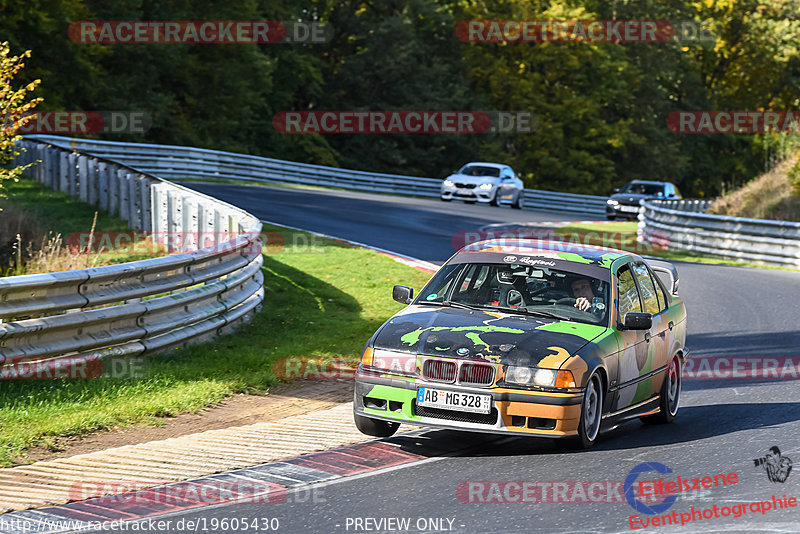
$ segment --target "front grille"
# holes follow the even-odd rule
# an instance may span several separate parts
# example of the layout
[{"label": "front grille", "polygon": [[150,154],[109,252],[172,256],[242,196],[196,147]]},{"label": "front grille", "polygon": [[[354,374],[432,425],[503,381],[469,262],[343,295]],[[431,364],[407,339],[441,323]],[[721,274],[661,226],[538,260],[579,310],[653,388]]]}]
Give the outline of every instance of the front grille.
[{"label": "front grille", "polygon": [[485,365],[468,362],[463,362],[459,372],[459,384],[482,385],[489,385],[492,383],[494,374],[494,367],[489,365]]},{"label": "front grille", "polygon": [[424,363],[423,370],[423,376],[428,379],[433,380],[447,382],[453,382],[456,377],[456,371],[457,367],[456,362],[440,360],[428,360]]},{"label": "front grille", "polygon": [[418,406],[415,401],[412,404],[412,408],[416,416],[439,419],[457,422],[462,422],[492,425],[496,424],[498,417],[497,409],[493,407],[489,414],[483,414],[457,411],[435,408]]},{"label": "front grille", "polygon": [[469,189],[473,189],[475,188],[477,184],[469,184],[459,183],[455,183],[455,186],[459,188]]}]

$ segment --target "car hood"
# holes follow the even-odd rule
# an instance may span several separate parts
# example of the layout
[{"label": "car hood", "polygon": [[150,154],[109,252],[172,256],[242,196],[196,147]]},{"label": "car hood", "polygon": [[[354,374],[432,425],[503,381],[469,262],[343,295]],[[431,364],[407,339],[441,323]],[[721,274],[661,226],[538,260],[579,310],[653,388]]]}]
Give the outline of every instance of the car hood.
[{"label": "car hood", "polygon": [[377,332],[373,341],[374,348],[432,356],[459,358],[484,359],[498,363],[557,368],[589,342],[605,331],[606,327],[528,316],[488,311],[478,311],[447,307],[424,306],[410,306],[396,315]]},{"label": "car hood", "polygon": [[448,177],[449,180],[460,183],[471,184],[494,183],[499,182],[500,178],[499,177],[485,176],[476,176],[460,174],[455,174]]}]

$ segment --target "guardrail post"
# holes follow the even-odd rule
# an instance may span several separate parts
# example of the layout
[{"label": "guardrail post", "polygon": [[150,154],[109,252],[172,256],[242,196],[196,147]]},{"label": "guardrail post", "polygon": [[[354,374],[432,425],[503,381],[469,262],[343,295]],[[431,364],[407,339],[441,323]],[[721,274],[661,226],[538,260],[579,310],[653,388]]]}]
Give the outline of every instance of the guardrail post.
[{"label": "guardrail post", "polygon": [[98,207],[103,210],[108,210],[109,204],[109,171],[108,164],[102,161],[99,161],[97,166],[98,170],[98,201],[99,199]]},{"label": "guardrail post", "polygon": [[97,206],[99,203],[99,188],[98,169],[99,161],[95,158],[88,157],[87,166],[87,200],[90,205]]},{"label": "guardrail post", "polygon": [[89,158],[84,155],[78,155],[77,162],[78,172],[77,176],[79,196],[82,201],[88,202],[89,198],[89,188],[87,176],[88,176],[88,166]]},{"label": "guardrail post", "polygon": [[189,196],[185,196],[181,198],[182,208],[182,215],[180,241],[181,245],[180,252],[186,252],[193,251],[198,249],[198,243],[202,241],[202,237],[198,235],[198,205],[196,200]]},{"label": "guardrail post", "polygon": [[119,213],[119,189],[120,191],[119,177],[120,169],[118,169],[114,166],[109,166],[108,171],[108,211],[113,216],[117,216]]},{"label": "guardrail post", "polygon": [[152,184],[150,188],[151,196],[151,231],[155,236],[155,241],[161,244],[166,244],[168,226],[168,205],[166,192],[167,184]]},{"label": "guardrail post", "polygon": [[124,220],[130,224],[131,219],[130,210],[130,182],[133,176],[124,169],[118,169],[118,177],[119,215],[120,219]]},{"label": "guardrail post", "polygon": [[78,159],[79,155],[77,153],[73,152],[68,155],[69,172],[68,173],[68,188],[70,196],[74,197],[78,197],[79,187]]},{"label": "guardrail post", "polygon": [[55,167],[58,177],[58,188],[57,190],[63,193],[68,193],[69,189],[69,162],[68,153],[62,151],[58,153],[54,159]]},{"label": "guardrail post", "polygon": [[152,210],[153,202],[151,194],[151,187],[155,186],[152,184],[142,176],[136,185],[138,194],[137,193],[136,199],[138,203],[139,211],[140,229],[146,232],[153,232]]}]

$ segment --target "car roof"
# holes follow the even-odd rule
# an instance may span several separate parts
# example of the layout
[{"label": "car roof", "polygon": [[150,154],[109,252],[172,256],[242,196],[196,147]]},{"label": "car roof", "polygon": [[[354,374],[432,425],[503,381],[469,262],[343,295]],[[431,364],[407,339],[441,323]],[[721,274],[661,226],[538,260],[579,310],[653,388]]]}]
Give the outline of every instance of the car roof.
[{"label": "car roof", "polygon": [[633,180],[628,183],[631,184],[636,184],[657,185],[665,185],[671,182],[656,181],[640,180]]},{"label": "car roof", "polygon": [[465,166],[470,165],[474,165],[487,166],[500,168],[505,167],[509,167],[509,165],[503,164],[494,163],[486,162],[470,162],[463,165],[462,164],[462,168]]},{"label": "car roof", "polygon": [[582,264],[592,264],[611,269],[611,264],[618,259],[628,257],[634,259],[640,259],[636,254],[612,248],[579,244],[561,241],[514,238],[508,239],[502,238],[476,242],[464,247],[454,256],[454,260],[466,260],[471,254],[497,254],[499,259],[509,255],[535,256]]}]

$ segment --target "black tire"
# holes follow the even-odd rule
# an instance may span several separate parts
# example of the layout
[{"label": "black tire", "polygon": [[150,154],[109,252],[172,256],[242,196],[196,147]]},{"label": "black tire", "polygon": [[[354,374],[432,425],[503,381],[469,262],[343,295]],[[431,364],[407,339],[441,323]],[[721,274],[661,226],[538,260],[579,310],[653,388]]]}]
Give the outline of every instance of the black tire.
[{"label": "black tire", "polygon": [[517,196],[516,200],[515,201],[512,205],[513,208],[518,209],[522,209],[524,206],[524,192],[520,191]]},{"label": "black tire", "polygon": [[606,219],[609,221],[614,221],[616,220],[616,216],[614,215],[606,215]]},{"label": "black tire", "polygon": [[672,358],[668,366],[661,389],[659,407],[660,411],[656,414],[651,415],[640,418],[645,424],[668,424],[673,422],[679,409],[680,397],[682,388],[681,367],[681,360],[677,355]]},{"label": "black tire", "polygon": [[393,435],[399,427],[399,423],[373,419],[356,414],[354,414],[354,419],[357,429],[364,434],[377,437],[388,437]]},{"label": "black tire", "polygon": [[498,206],[498,192],[495,192],[495,193],[494,197],[490,200],[489,204],[492,206]]},{"label": "black tire", "polygon": [[587,449],[593,446],[597,440],[601,423],[604,393],[603,394],[602,381],[596,372],[590,378],[587,385],[581,405],[581,415],[579,423],[578,434],[577,438],[573,442],[576,447],[582,449]]}]

